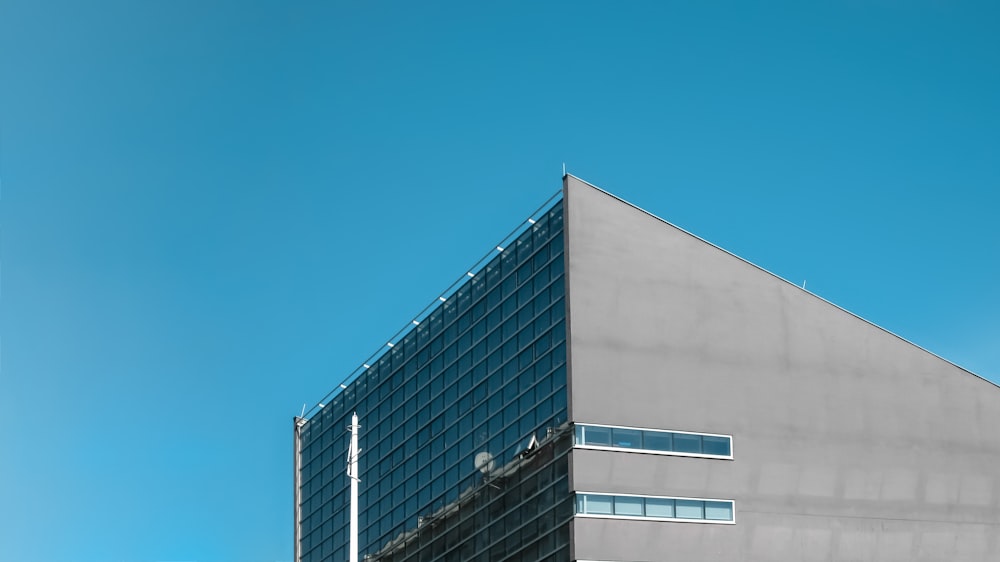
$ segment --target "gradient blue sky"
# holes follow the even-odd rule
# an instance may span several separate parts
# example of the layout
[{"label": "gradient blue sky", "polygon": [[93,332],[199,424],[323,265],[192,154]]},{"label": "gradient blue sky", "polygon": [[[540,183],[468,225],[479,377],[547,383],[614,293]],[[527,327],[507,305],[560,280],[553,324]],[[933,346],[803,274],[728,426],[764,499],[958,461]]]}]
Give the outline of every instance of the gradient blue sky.
[{"label": "gradient blue sky", "polygon": [[0,302],[0,561],[288,561],[292,552],[291,422],[304,403],[313,404],[560,186],[561,167],[795,283],[993,381],[1000,379],[1000,3],[943,1],[731,2],[260,2],[0,0],[0,142],[2,298]]}]

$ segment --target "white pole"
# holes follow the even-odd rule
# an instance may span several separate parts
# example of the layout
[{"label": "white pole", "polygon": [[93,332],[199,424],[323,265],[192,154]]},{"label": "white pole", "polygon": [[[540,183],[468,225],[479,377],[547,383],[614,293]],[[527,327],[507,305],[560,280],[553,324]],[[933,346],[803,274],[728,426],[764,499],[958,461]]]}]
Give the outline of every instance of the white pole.
[{"label": "white pole", "polygon": [[360,480],[358,476],[358,459],[360,451],[358,447],[358,432],[359,426],[357,413],[352,414],[351,435],[351,439],[348,457],[348,467],[347,474],[350,479],[351,488],[350,507],[350,530],[349,562],[358,562],[358,484]]},{"label": "white pole", "polygon": [[301,416],[294,418],[294,516],[294,562],[301,562],[301,550],[302,530],[301,526],[302,516],[301,472],[302,468],[302,428],[307,421]]}]

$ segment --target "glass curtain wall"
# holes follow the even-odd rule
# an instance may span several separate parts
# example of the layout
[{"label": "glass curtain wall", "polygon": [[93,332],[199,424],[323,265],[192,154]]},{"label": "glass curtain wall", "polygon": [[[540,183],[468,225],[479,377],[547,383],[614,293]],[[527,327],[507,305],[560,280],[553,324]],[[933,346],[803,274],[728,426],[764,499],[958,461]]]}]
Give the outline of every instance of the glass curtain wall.
[{"label": "glass curtain wall", "polygon": [[569,560],[569,522],[573,515],[573,499],[568,490],[568,453],[571,447],[568,431],[564,430],[505,466],[485,474],[478,485],[462,492],[458,499],[431,517],[423,519],[417,527],[398,537],[372,558],[370,562],[416,562],[426,560],[441,560],[471,562],[536,562],[540,561],[565,562]]},{"label": "glass curtain wall", "polygon": [[301,560],[309,562],[347,559],[349,483],[345,474],[350,415],[357,410],[361,422],[359,554],[376,554],[392,541],[459,498],[459,494],[480,484],[484,474],[473,463],[477,453],[489,453],[494,466],[504,466],[526,447],[532,436],[543,439],[549,428],[555,429],[566,422],[566,349],[563,208],[560,200],[515,240],[329,402],[301,428]]}]

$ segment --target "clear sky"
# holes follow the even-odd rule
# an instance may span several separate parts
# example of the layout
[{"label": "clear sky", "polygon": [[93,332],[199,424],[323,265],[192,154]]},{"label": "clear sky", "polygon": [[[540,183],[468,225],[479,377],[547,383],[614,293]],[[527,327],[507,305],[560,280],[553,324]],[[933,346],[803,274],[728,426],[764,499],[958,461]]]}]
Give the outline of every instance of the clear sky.
[{"label": "clear sky", "polygon": [[292,416],[312,405],[560,186],[561,167],[797,284],[993,381],[1000,375],[1000,3],[947,1],[591,2],[92,1],[0,0],[0,276],[0,561],[289,561],[292,556]]}]

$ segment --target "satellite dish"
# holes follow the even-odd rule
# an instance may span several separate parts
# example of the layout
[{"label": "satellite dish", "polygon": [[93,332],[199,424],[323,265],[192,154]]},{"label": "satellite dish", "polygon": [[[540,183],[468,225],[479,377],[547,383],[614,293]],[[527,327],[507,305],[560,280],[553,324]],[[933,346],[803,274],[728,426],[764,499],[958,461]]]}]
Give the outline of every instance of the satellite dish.
[{"label": "satellite dish", "polygon": [[489,452],[483,451],[484,452],[477,453],[474,459],[475,467],[485,475],[494,469],[495,463],[493,455]]}]

